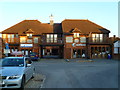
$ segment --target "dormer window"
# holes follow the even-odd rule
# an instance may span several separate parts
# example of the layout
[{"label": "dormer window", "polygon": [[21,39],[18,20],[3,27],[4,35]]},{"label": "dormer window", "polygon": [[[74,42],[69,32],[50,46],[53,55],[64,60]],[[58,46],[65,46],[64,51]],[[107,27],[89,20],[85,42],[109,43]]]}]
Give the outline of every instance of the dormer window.
[{"label": "dormer window", "polygon": [[28,29],[26,32],[26,34],[28,38],[32,38],[33,32],[35,32],[31,29]]},{"label": "dormer window", "polygon": [[75,38],[79,38],[79,34],[82,32],[77,28],[76,28],[72,31],[73,33],[73,37]]},{"label": "dormer window", "polygon": [[32,33],[28,33],[30,34],[27,34],[28,38],[32,38]]},{"label": "dormer window", "polygon": [[74,33],[74,38],[79,38],[79,33]]}]

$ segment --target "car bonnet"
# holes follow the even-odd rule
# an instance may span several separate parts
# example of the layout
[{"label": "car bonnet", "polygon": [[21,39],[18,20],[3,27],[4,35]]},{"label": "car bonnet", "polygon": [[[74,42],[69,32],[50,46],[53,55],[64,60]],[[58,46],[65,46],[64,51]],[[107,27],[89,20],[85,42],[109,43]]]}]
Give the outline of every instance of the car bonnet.
[{"label": "car bonnet", "polygon": [[24,67],[0,67],[0,74],[3,76],[8,76],[21,75],[24,73]]}]

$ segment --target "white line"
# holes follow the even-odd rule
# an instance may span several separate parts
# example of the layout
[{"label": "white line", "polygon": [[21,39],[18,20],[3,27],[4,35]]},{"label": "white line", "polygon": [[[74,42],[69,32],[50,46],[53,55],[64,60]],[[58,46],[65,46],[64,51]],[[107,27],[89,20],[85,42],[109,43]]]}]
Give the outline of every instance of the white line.
[{"label": "white line", "polygon": [[41,83],[40,88],[43,88],[43,84],[44,84],[46,78],[44,74],[45,79],[44,77],[42,84]]}]

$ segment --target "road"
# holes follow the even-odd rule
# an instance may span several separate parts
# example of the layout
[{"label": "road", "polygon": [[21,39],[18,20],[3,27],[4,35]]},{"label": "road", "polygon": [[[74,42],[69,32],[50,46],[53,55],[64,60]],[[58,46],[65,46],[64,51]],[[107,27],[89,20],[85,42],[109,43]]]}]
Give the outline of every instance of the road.
[{"label": "road", "polygon": [[45,59],[34,63],[36,69],[36,73],[40,73],[46,76],[46,79],[42,87],[43,88],[118,88],[118,61],[108,60],[92,60],[95,62],[81,62],[78,60],[72,60],[69,62],[67,62],[63,59],[51,59],[45,60]]}]

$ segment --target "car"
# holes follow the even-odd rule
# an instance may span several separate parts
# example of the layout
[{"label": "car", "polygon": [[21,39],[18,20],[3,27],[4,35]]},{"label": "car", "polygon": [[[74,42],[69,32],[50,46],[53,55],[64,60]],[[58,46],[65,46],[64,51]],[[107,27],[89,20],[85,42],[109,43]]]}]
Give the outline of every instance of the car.
[{"label": "car", "polygon": [[31,60],[36,61],[38,61],[39,57],[37,53],[35,52],[31,52],[29,56],[31,59]]},{"label": "car", "polygon": [[35,67],[34,69],[33,63],[29,58],[25,57],[6,57],[0,61],[0,67],[1,65],[0,70],[0,88],[24,88],[25,84],[26,83],[33,77],[35,72]]}]

